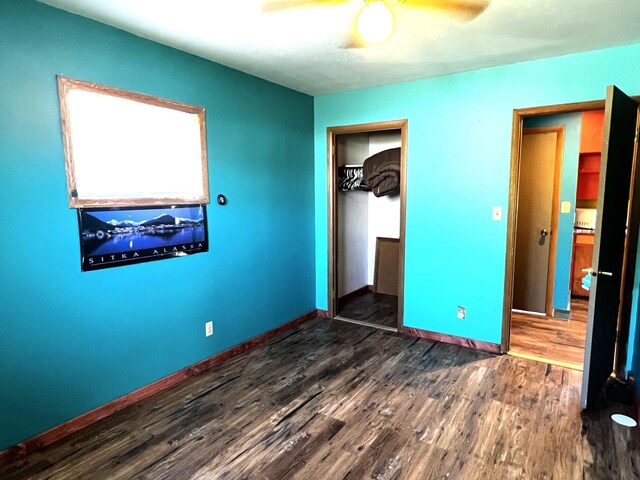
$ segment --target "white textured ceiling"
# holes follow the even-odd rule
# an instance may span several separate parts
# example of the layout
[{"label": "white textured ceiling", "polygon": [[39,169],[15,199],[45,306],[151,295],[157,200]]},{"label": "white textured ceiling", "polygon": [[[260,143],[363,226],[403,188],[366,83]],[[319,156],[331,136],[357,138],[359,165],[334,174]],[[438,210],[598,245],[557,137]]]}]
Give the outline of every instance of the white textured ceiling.
[{"label": "white textured ceiling", "polygon": [[488,8],[472,22],[460,22],[449,17],[400,5],[394,0],[386,0],[396,19],[395,34],[385,45],[366,48],[344,48],[355,17],[364,0],[352,0],[344,4],[263,13],[260,0],[42,0],[46,4],[78,14],[308,94],[317,95],[387,84],[564,54],[640,42],[640,0],[492,0]]}]

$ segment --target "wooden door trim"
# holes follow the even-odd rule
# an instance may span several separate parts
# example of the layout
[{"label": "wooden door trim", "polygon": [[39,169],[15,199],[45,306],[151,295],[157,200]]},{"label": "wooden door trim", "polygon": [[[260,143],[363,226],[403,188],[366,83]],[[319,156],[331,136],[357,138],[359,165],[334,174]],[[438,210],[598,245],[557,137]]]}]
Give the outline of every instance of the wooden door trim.
[{"label": "wooden door trim", "polygon": [[[636,117],[636,133],[632,166],[628,218],[627,237],[626,235],[622,271],[622,277],[621,298],[617,329],[618,335],[615,350],[614,372],[617,378],[624,378],[626,374],[626,369],[630,322],[625,320],[630,319],[632,308],[633,289],[636,266],[636,254],[638,247],[640,223],[640,171],[638,164],[640,153],[639,149],[640,105]],[[626,348],[619,348],[622,344]],[[631,97],[637,102],[637,98]]]},{"label": "wooden door trim", "polygon": [[335,318],[337,310],[338,291],[337,287],[338,271],[337,261],[338,257],[337,212],[337,158],[336,135],[367,133],[394,130],[400,130],[401,135],[400,176],[400,216],[398,286],[398,332],[402,331],[404,324],[404,287],[405,253],[406,213],[407,166],[408,128],[408,119],[329,127],[327,129],[327,165],[328,219],[328,318]]},{"label": "wooden door trim", "polygon": [[551,216],[549,254],[547,268],[546,297],[545,300],[545,313],[549,316],[553,316],[553,298],[557,253],[559,212],[559,202],[561,183],[564,146],[565,127],[561,125],[556,126],[523,128],[523,135],[532,134],[556,133],[556,143],[553,176],[552,211]]},{"label": "wooden door trim", "polygon": [[504,286],[501,349],[501,353],[508,353],[510,345],[510,329],[515,267],[515,251],[518,187],[518,182],[520,170],[521,150],[524,118],[529,117],[573,113],[591,110],[603,109],[605,105],[605,100],[590,101],[516,109],[513,110],[512,125],[511,154],[507,224],[507,234],[505,260],[505,279]]},{"label": "wooden door trim", "polygon": [[604,109],[605,103],[605,99],[598,100],[560,104],[535,107],[530,107],[515,109],[514,112],[518,112],[520,116],[525,117],[544,116],[569,113],[580,113],[584,111]]}]

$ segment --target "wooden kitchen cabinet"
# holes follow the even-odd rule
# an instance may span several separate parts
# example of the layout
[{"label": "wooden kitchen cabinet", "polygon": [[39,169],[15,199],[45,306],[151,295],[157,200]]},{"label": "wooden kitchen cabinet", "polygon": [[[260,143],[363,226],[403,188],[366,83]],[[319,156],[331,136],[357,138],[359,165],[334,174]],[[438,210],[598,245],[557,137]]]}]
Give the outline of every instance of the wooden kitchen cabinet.
[{"label": "wooden kitchen cabinet", "polygon": [[588,297],[590,292],[582,288],[582,279],[585,274],[582,270],[591,267],[594,244],[594,233],[576,233],[574,237],[573,254],[571,274],[571,294],[574,296]]}]

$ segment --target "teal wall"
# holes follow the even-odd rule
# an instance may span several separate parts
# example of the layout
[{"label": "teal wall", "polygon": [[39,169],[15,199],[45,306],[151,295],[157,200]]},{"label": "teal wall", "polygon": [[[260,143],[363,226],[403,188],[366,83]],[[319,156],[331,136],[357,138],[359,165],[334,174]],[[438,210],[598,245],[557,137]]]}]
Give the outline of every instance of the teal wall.
[{"label": "teal wall", "polygon": [[570,280],[575,206],[577,187],[577,178],[579,155],[581,119],[581,113],[572,113],[570,114],[541,116],[524,118],[524,127],[528,128],[552,126],[565,126],[560,193],[560,202],[567,201],[571,203],[570,212],[564,214],[560,212],[561,204],[558,205],[558,221],[557,244],[553,299],[553,307],[557,309],[570,310]]},{"label": "teal wall", "polygon": [[[631,95],[640,93],[640,44],[522,63],[410,82],[329,95],[315,98],[316,283],[316,304],[318,308],[327,308],[327,254],[326,127],[408,118],[408,160],[406,236],[405,302],[404,321],[407,326],[500,344],[501,335],[506,239],[506,210],[502,221],[492,221],[492,206],[507,207],[513,109],[605,98],[606,85],[615,84]],[[467,306],[467,319],[456,319],[457,305]]]},{"label": "teal wall", "polygon": [[[0,70],[3,76],[0,91],[0,199],[3,234],[0,241],[0,450],[314,309],[313,101],[310,97],[62,11],[31,1],[5,0],[0,3]],[[55,74],[87,80],[204,106],[207,112],[210,183],[212,194],[227,194],[228,206],[209,205],[210,253],[81,274],[76,212],[68,208]],[[204,324],[208,319],[215,322],[215,336],[205,339]]]}]

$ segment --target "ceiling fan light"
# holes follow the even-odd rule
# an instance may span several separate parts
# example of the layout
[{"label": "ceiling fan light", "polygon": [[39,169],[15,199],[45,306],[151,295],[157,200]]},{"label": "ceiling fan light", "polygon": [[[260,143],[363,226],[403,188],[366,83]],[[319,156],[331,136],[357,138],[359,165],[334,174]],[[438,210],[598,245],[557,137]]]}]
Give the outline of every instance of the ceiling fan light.
[{"label": "ceiling fan light", "polygon": [[382,43],[388,39],[393,31],[394,23],[393,15],[383,1],[378,0],[367,1],[358,15],[357,22],[357,30],[359,35],[366,43],[373,44],[378,44]]}]

